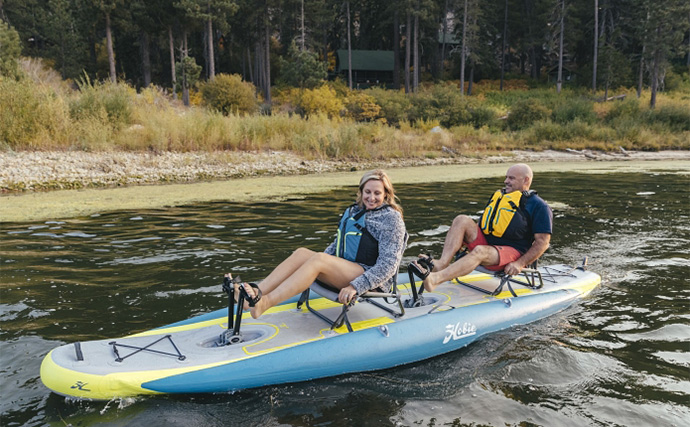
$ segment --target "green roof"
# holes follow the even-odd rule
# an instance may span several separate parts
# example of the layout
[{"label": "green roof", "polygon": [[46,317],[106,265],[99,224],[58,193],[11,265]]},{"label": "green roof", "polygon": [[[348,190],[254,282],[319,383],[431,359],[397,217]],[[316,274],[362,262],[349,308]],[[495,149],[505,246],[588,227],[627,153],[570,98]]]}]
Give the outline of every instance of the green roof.
[{"label": "green roof", "polygon": [[[352,58],[352,71],[394,71],[394,55],[393,51],[368,50],[351,50]],[[348,70],[348,51],[345,49],[336,50],[338,60],[338,64],[339,71]]]}]

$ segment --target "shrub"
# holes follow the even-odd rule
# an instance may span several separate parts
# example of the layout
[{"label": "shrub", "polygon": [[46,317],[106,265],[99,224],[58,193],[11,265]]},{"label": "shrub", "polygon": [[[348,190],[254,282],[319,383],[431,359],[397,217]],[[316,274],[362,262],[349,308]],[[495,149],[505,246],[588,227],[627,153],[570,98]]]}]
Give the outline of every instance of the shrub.
[{"label": "shrub", "polygon": [[513,105],[507,119],[507,124],[511,130],[520,130],[528,128],[535,122],[545,120],[550,115],[550,111],[537,100],[524,99],[517,102]]},{"label": "shrub", "polygon": [[86,78],[79,84],[80,90],[79,95],[70,102],[69,108],[71,117],[75,120],[96,119],[116,129],[132,124],[132,111],[133,101],[135,97],[135,90],[125,84],[113,83],[99,83],[93,84]]},{"label": "shrub", "polygon": [[408,115],[412,105],[410,98],[402,90],[388,90],[380,88],[371,88],[364,92],[373,97],[376,104],[380,106],[381,110],[380,114],[386,121],[389,125],[397,126],[403,121],[408,119]]},{"label": "shrub", "polygon": [[653,110],[649,110],[646,114],[647,121],[650,125],[657,124],[655,125],[662,124],[673,132],[690,131],[690,110],[685,106],[673,104],[660,106]]},{"label": "shrub", "polygon": [[638,120],[641,112],[639,99],[632,97],[628,97],[624,100],[619,102],[614,102],[612,106],[605,117],[605,121],[609,123],[628,120]]},{"label": "shrub", "polygon": [[201,87],[201,93],[204,105],[225,115],[236,114],[248,114],[258,112],[258,100],[255,94],[255,87],[250,83],[242,81],[242,78],[236,74],[231,75],[223,74],[217,74],[214,79],[204,83]]},{"label": "shrub", "polygon": [[425,133],[432,131],[434,128],[438,128],[441,124],[438,120],[431,119],[427,120],[421,119],[414,122],[413,127],[415,129],[417,129]]},{"label": "shrub", "polygon": [[385,121],[381,113],[381,107],[376,102],[375,98],[372,96],[360,91],[354,91],[346,98],[346,106],[349,117],[359,122]]},{"label": "shrub", "polygon": [[0,76],[3,76],[11,78],[19,78],[19,70],[17,61],[21,53],[21,44],[19,36],[16,30],[2,21],[0,21]]},{"label": "shrub", "polygon": [[299,106],[305,115],[309,117],[314,115],[323,114],[331,118],[335,118],[339,117],[344,108],[343,102],[337,96],[335,90],[326,85],[324,85],[318,88],[305,90],[299,101]]},{"label": "shrub", "polygon": [[576,120],[576,119],[586,123],[593,123],[596,119],[596,115],[593,109],[593,102],[581,99],[570,99],[556,106],[551,115],[554,122],[561,124],[567,124]]},{"label": "shrub", "polygon": [[551,148],[550,142],[566,140],[567,138],[566,130],[564,126],[554,123],[551,121],[540,121],[534,123],[526,133],[525,136],[527,141],[533,144],[540,145],[544,145],[544,148]]},{"label": "shrub", "polygon": [[484,126],[493,127],[500,127],[500,123],[498,123],[497,118],[495,111],[488,107],[480,104],[470,106],[469,110],[470,116],[470,121],[472,125],[476,128],[480,128]]},{"label": "shrub", "polygon": [[0,140],[0,146],[13,149],[40,148],[52,147],[66,141],[65,134],[69,126],[69,120],[66,107],[61,98],[57,97],[50,89],[37,86],[28,80],[17,81],[13,79],[6,79],[0,78]]},{"label": "shrub", "polygon": [[468,103],[462,96],[458,88],[451,84],[445,84],[441,85],[436,85],[430,92],[426,91],[421,92],[412,97],[413,107],[409,120],[438,120],[440,124],[447,128],[454,126],[470,123],[471,119],[471,114],[468,108]]}]

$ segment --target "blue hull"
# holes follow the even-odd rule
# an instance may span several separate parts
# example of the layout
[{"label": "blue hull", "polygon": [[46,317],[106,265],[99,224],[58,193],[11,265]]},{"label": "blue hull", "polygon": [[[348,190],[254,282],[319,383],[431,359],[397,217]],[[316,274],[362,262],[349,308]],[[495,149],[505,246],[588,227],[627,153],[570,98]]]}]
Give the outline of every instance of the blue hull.
[{"label": "blue hull", "polygon": [[[302,381],[350,373],[385,369],[426,359],[462,348],[482,336],[500,330],[535,321],[559,312],[587,294],[600,283],[599,275],[584,271],[578,271],[541,289],[522,291],[517,298],[506,292],[493,297],[453,283],[442,284],[434,293],[425,294],[432,304],[406,310],[405,316],[380,315],[384,311],[367,303],[359,303],[349,311],[355,331],[331,330],[320,318],[290,302],[269,311],[259,319],[246,319],[242,322],[245,342],[229,346],[213,345],[227,326],[227,310],[219,310],[139,334],[117,339],[120,344],[144,346],[161,337],[169,337],[185,356],[180,358],[142,352],[120,361],[113,360],[112,339],[80,343],[85,360],[76,360],[74,345],[61,346],[46,356],[41,368],[41,378],[47,386],[58,393],[81,398],[102,399],[142,394],[226,392],[269,385]],[[315,298],[312,303],[323,313],[338,313],[341,306]],[[468,280],[478,283],[493,281],[490,276],[470,275]],[[168,351],[165,339],[151,348]],[[332,362],[328,355],[337,355],[337,361]],[[399,283],[405,282],[401,274]]]}]

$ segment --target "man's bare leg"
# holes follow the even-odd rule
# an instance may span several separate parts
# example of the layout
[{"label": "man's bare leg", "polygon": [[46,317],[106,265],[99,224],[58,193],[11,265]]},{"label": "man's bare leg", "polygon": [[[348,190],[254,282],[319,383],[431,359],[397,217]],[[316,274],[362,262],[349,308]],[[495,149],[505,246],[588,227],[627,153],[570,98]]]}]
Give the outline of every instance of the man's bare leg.
[{"label": "man's bare leg", "polygon": [[500,259],[498,251],[495,247],[486,245],[476,246],[476,247],[466,255],[461,258],[447,267],[443,269],[430,273],[423,282],[424,289],[430,292],[434,290],[439,284],[470,273],[479,265],[495,265],[499,263]]},{"label": "man's bare leg", "polygon": [[471,242],[475,240],[477,236],[477,224],[473,219],[465,215],[459,215],[454,219],[452,224],[447,233],[444,243],[443,251],[440,258],[434,262],[434,271],[439,271],[443,270],[449,266],[458,252],[465,244],[465,242]]}]

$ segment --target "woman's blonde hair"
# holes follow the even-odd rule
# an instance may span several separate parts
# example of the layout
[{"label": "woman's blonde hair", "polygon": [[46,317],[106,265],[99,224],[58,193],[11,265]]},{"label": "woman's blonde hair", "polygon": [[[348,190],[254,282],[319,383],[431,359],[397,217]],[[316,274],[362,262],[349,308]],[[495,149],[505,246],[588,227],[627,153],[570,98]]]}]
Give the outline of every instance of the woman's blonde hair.
[{"label": "woman's blonde hair", "polygon": [[377,180],[383,183],[384,190],[384,199],[383,203],[389,205],[402,214],[403,210],[401,206],[397,203],[398,198],[395,194],[395,190],[391,181],[387,174],[381,169],[375,169],[365,173],[360,180],[358,189],[356,202],[360,207],[364,206],[362,199],[363,186],[370,180]]}]

